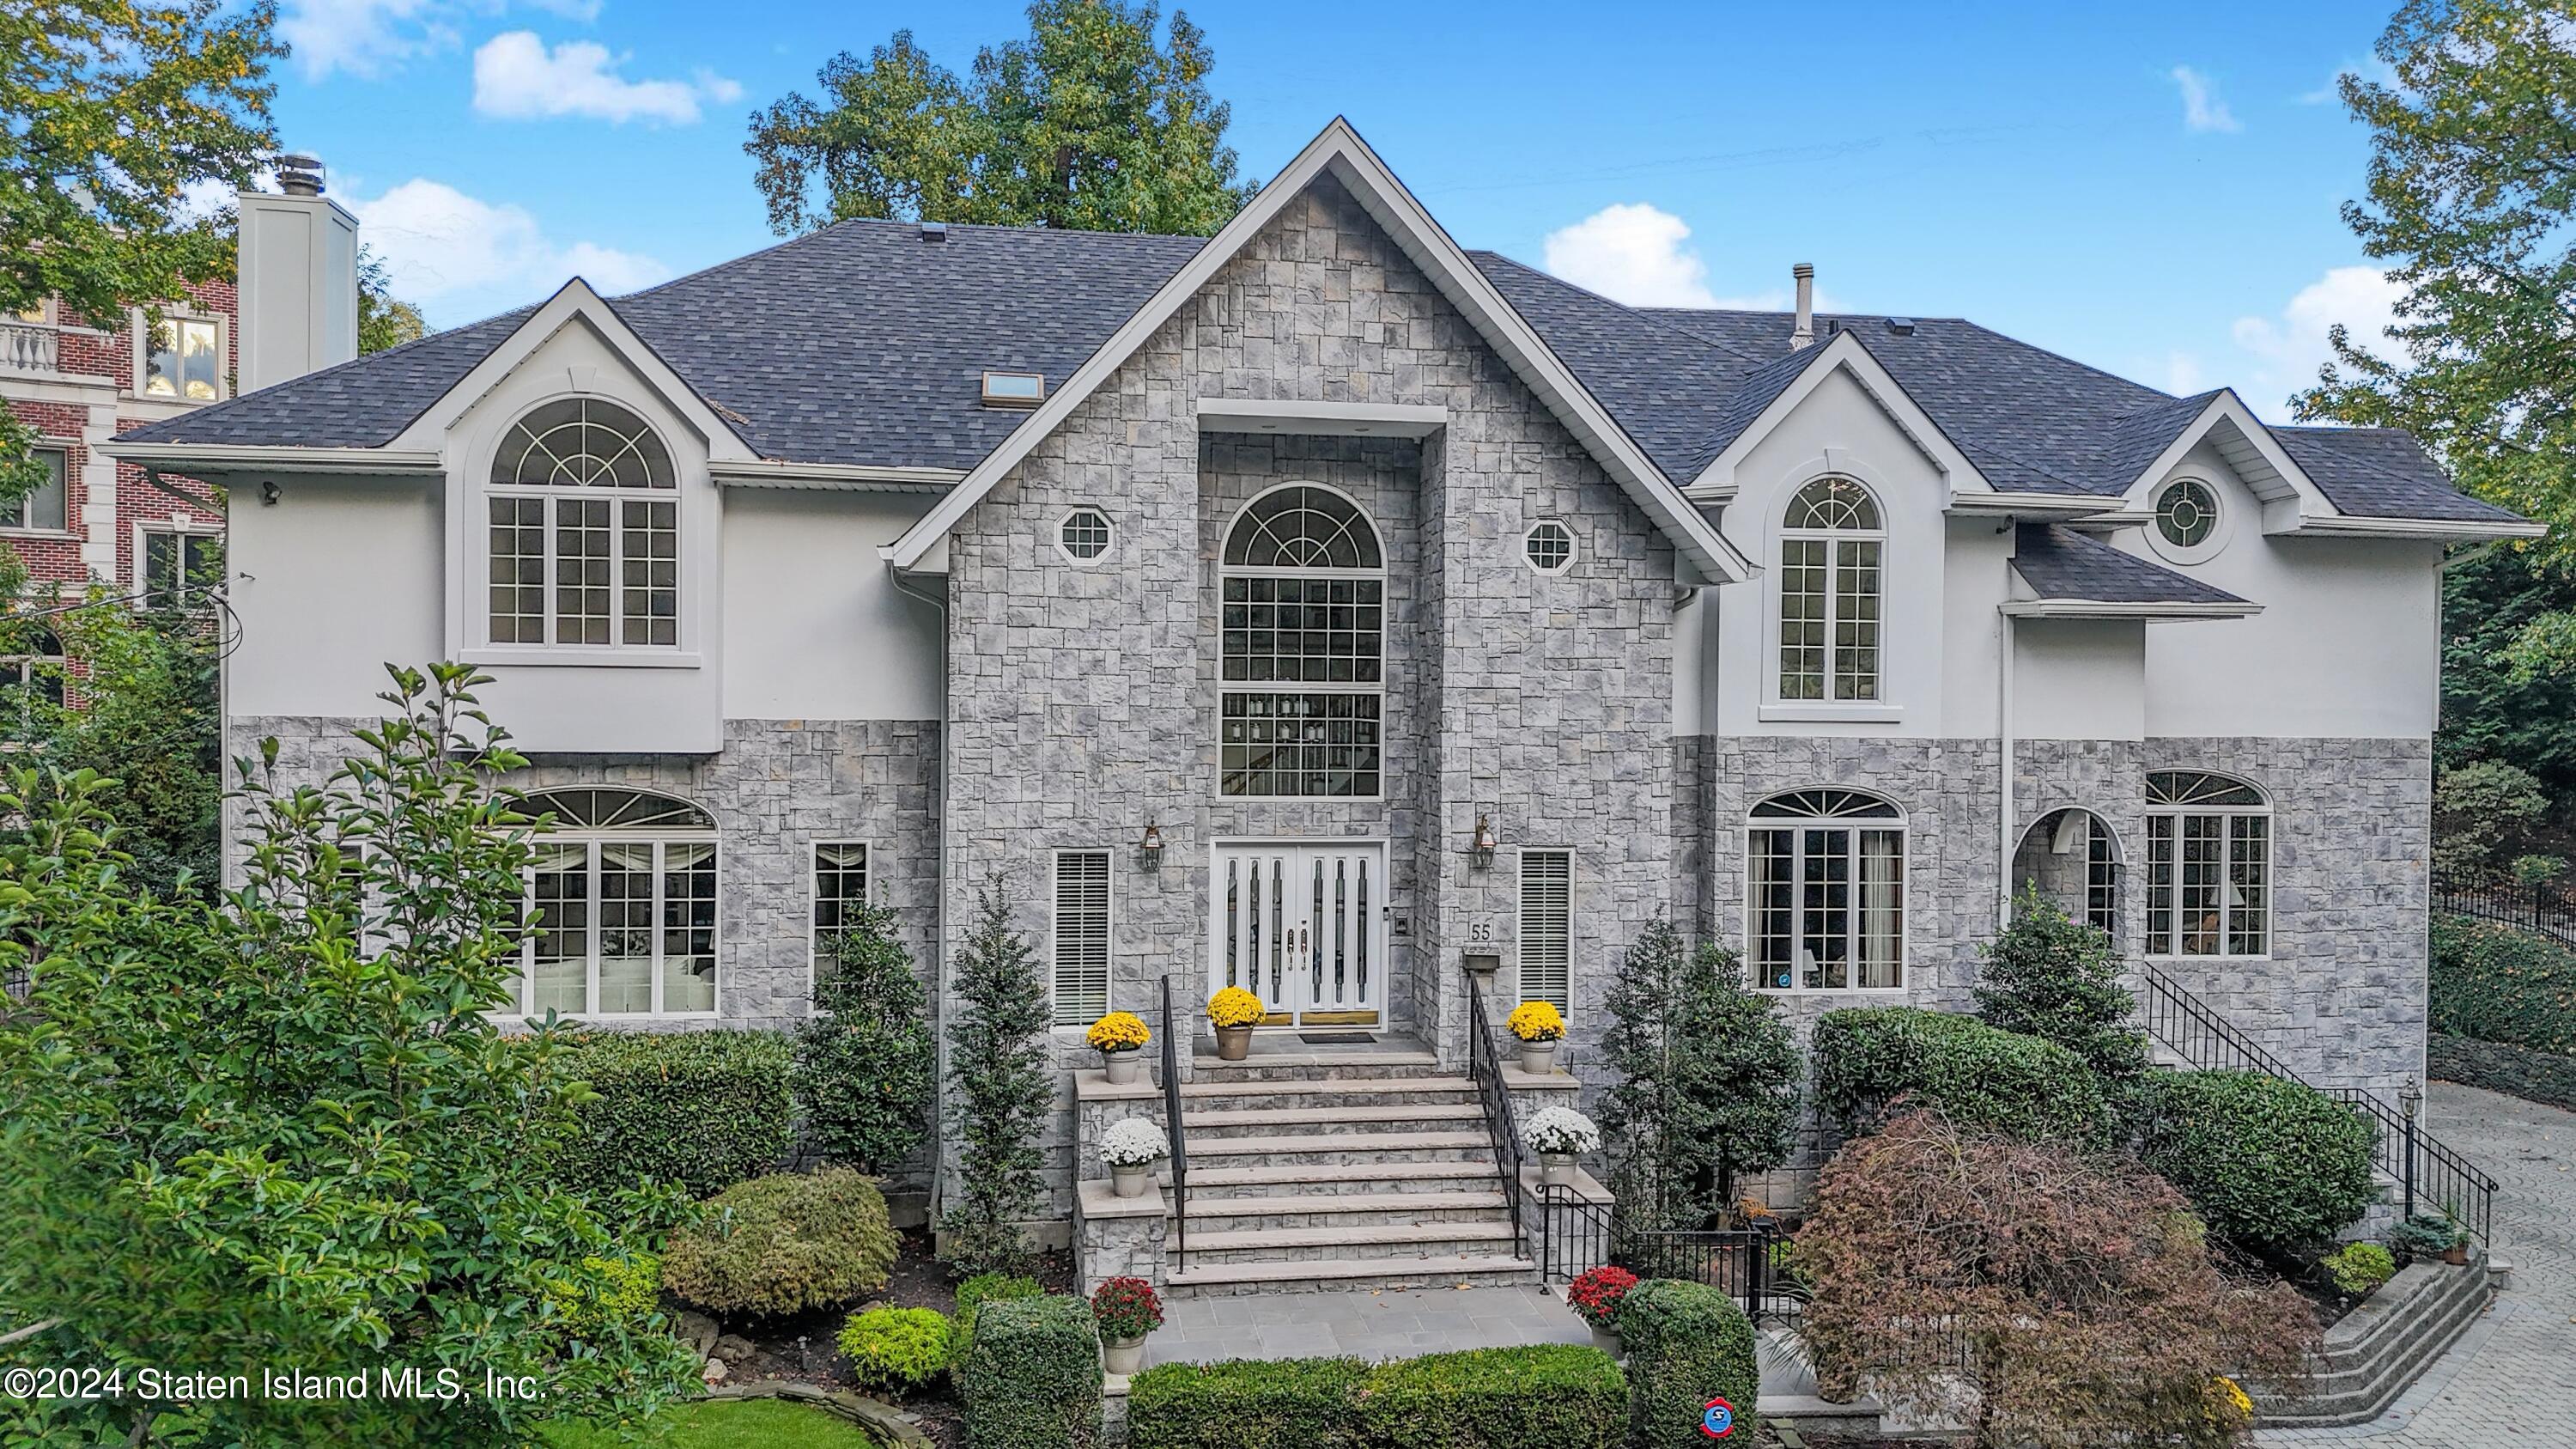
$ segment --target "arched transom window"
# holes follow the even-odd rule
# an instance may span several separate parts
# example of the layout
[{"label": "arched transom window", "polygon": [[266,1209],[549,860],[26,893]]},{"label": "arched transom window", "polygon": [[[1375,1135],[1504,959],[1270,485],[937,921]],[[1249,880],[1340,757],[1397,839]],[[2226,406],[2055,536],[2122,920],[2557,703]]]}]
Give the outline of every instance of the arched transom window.
[{"label": "arched transom window", "polygon": [[1229,528],[1221,558],[1221,789],[1229,797],[1371,797],[1381,793],[1385,566],[1379,534],[1359,504],[1332,488],[1299,484],[1274,488],[1246,504]]},{"label": "arched transom window", "polygon": [[715,822],[705,811],[685,801],[649,792],[614,788],[570,788],[529,794],[517,809],[530,817],[552,816],[552,829],[531,840],[533,858],[526,872],[531,929],[521,941],[522,1009],[539,1017],[550,1010],[573,1016],[709,1014],[717,1010],[717,840]]},{"label": "arched transom window", "polygon": [[674,467],[667,448],[649,426],[629,411],[600,399],[577,397],[544,404],[514,423],[494,457],[488,497],[489,641],[496,644],[655,648],[679,645],[678,508]]},{"label": "arched transom window", "polygon": [[1778,992],[1897,988],[1903,984],[1906,831],[1902,811],[1884,798],[1853,790],[1817,789],[1778,795],[1761,801],[1749,812],[1747,840],[1748,932],[1755,985]]},{"label": "arched transom window", "polygon": [[2264,958],[2269,950],[2270,803],[2260,789],[2242,780],[2207,772],[2152,772],[2147,778],[2147,953],[2151,956]]},{"label": "arched transom window", "polygon": [[1783,522],[1779,589],[1780,647],[1779,696],[1782,701],[1876,701],[1880,699],[1881,564],[1885,540],[1879,508],[1864,488],[1852,480],[1829,476],[1806,484],[1791,500]]}]

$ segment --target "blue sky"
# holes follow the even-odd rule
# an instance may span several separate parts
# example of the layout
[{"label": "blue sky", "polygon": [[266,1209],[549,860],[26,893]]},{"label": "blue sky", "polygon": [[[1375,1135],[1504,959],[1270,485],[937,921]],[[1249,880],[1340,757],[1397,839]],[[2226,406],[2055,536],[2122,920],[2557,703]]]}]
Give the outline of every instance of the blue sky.
[{"label": "blue sky", "polygon": [[[1249,175],[1268,176],[1336,113],[1346,113],[1463,244],[1502,251],[1632,302],[1779,305],[1793,261],[1814,261],[1828,306],[1964,317],[2164,388],[2234,385],[2269,416],[2315,372],[2330,321],[2375,330],[2391,297],[2336,212],[2362,186],[2368,140],[2330,95],[2338,71],[2367,65],[2390,1],[2253,5],[1558,5],[1223,1],[1186,7],[1217,53],[1211,88],[1234,107],[1233,139]],[[615,292],[715,263],[772,242],[741,144],[751,110],[797,88],[836,50],[866,51],[906,26],[937,59],[963,73],[978,48],[1025,32],[1021,6],[989,3],[695,4],[624,0],[283,0],[282,30],[297,49],[281,70],[277,116],[288,147],[315,150],[435,326],[452,326],[546,294],[573,270]]]}]

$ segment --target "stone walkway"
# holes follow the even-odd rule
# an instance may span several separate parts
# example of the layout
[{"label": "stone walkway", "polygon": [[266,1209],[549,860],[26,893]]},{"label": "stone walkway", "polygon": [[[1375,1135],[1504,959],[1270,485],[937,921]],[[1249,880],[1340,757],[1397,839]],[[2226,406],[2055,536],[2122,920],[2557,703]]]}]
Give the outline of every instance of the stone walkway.
[{"label": "stone walkway", "polygon": [[1552,1342],[1589,1344],[1589,1330],[1557,1296],[1532,1287],[1476,1287],[1472,1288],[1265,1294],[1184,1300],[1165,1305],[1165,1324],[1147,1339],[1146,1364],[1337,1356],[1388,1359],[1455,1350]]},{"label": "stone walkway", "polygon": [[2429,1131],[2499,1179],[2495,1213],[2500,1255],[2512,1266],[2511,1284],[2493,1309],[2379,1420],[2346,1428],[2272,1431],[2257,1436],[2264,1448],[2351,1443],[2374,1449],[2509,1449],[2576,1442],[2576,1114],[2470,1088],[2437,1083],[2428,1092]]}]

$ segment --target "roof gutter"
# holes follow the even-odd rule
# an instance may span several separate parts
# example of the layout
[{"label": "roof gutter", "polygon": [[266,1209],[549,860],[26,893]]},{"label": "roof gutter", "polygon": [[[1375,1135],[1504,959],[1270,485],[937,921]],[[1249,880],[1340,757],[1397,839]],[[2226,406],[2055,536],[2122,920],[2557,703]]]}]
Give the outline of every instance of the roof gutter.
[{"label": "roof gutter", "polygon": [[2006,514],[2060,521],[2080,519],[2096,520],[2120,511],[2120,499],[2086,494],[2064,494],[2017,491],[1953,491],[1946,505],[1947,512],[1963,514]]},{"label": "roof gutter", "polygon": [[963,470],[914,466],[830,464],[759,459],[711,461],[709,471],[718,486],[826,491],[945,493],[966,476]]},{"label": "roof gutter", "polygon": [[2000,613],[2015,618],[2068,619],[2198,619],[2247,617],[2262,612],[2264,605],[2245,601],[2208,602],[2101,601],[2077,599],[2011,600],[1999,606]]},{"label": "roof gutter", "polygon": [[310,448],[244,445],[149,443],[110,440],[93,446],[100,454],[151,469],[193,475],[245,472],[278,473],[435,475],[444,473],[444,461],[438,453],[365,448]]},{"label": "roof gutter", "polygon": [[2304,518],[2290,533],[2346,537],[2376,537],[2454,542],[2544,538],[2550,530],[2548,524],[2527,520],[2504,520],[2484,521],[2338,516]]}]

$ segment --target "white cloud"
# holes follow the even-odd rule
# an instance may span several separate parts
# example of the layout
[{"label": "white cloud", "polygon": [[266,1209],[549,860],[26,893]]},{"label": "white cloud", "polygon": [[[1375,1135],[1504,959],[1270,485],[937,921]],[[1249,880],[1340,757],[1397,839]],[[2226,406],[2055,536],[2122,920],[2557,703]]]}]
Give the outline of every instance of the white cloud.
[{"label": "white cloud", "polygon": [[2385,61],[2373,56],[2347,62],[2318,89],[2303,93],[2297,98],[2300,103],[2308,105],[2341,104],[2340,83],[2345,76],[2353,75],[2386,87],[2397,88],[2399,83],[2395,69]]},{"label": "white cloud", "polygon": [[416,54],[457,43],[457,35],[440,0],[287,0],[278,22],[278,33],[291,47],[294,61],[307,80],[318,80],[338,69],[369,78]]},{"label": "white cloud", "polygon": [[1707,285],[1707,265],[1686,243],[1691,229],[1680,219],[1649,204],[1613,204],[1577,223],[1550,233],[1543,241],[1544,269],[1565,280],[1631,306],[1713,307],[1719,302]]},{"label": "white cloud", "polygon": [[484,202],[435,180],[415,178],[352,206],[361,221],[361,238],[386,260],[396,296],[421,304],[446,321],[460,312],[477,316],[541,298],[578,273],[604,294],[626,293],[667,279],[672,271],[656,259],[583,241],[563,245],[546,236],[539,222],[521,206]]},{"label": "white cloud", "polygon": [[2403,290],[2376,267],[2355,265],[2333,268],[2294,295],[2277,315],[2240,317],[2231,328],[2234,343],[2253,363],[2241,392],[2258,413],[2274,421],[2288,421],[2287,397],[2314,385],[2319,368],[2333,357],[2327,334],[2337,323],[2346,327],[2352,340],[2372,352],[2396,360],[2403,351],[2382,334],[2392,321]]},{"label": "white cloud", "polygon": [[523,30],[497,34],[474,52],[475,110],[484,115],[509,119],[580,116],[620,123],[637,119],[679,125],[699,121],[701,97],[723,104],[740,98],[739,84],[701,69],[696,80],[628,80],[615,73],[627,58],[593,41],[566,41],[549,49],[536,33]]},{"label": "white cloud", "polygon": [[2168,75],[2180,91],[2183,100],[2185,128],[2193,132],[2236,132],[2243,129],[2225,102],[2217,96],[2215,84],[2211,78],[2187,65],[2174,67]]}]

